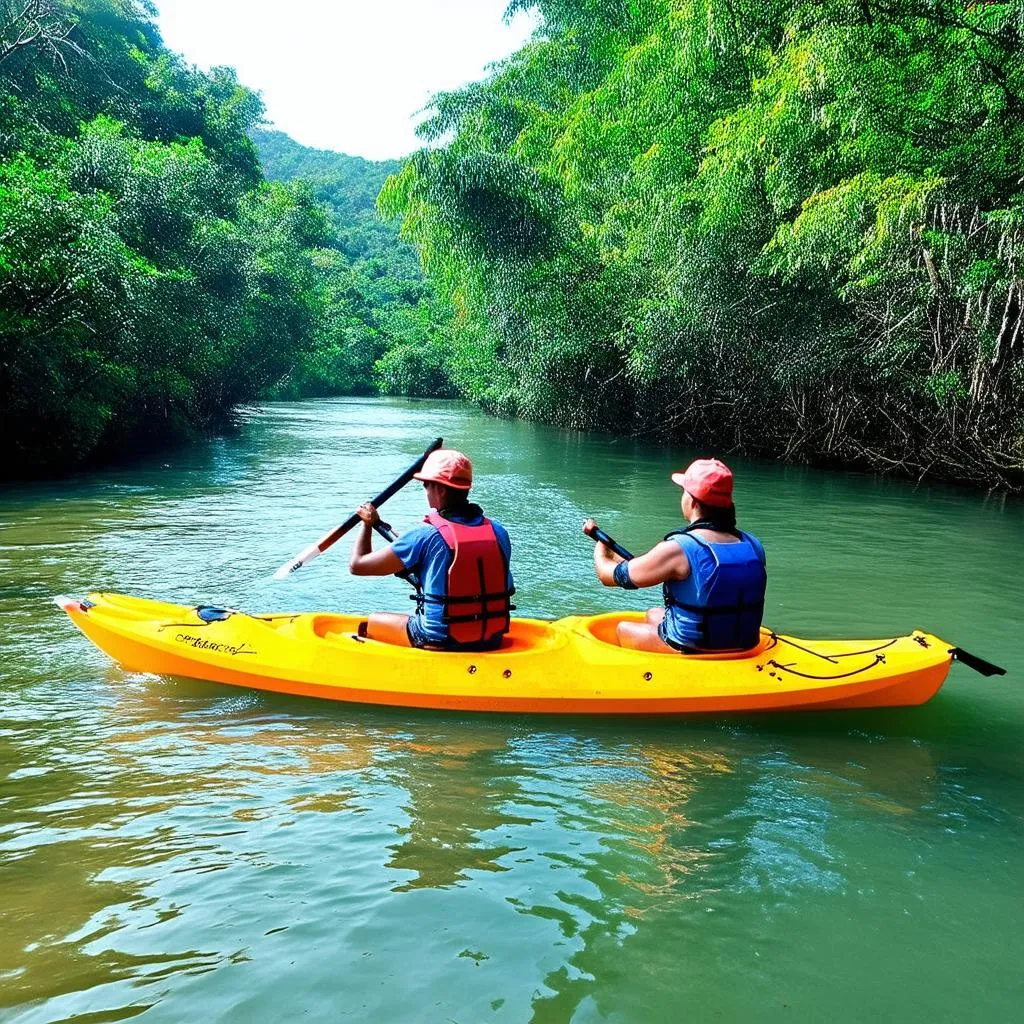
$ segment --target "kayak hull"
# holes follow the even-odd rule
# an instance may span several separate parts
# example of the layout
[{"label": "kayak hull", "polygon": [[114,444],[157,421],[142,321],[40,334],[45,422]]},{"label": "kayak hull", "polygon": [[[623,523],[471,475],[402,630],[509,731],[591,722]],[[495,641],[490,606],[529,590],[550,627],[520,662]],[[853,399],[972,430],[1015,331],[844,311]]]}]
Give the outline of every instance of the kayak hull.
[{"label": "kayak hull", "polygon": [[56,599],[75,625],[100,649],[127,670],[181,677],[293,695],[368,704],[461,711],[558,714],[652,715],[887,707],[922,704],[934,696],[946,678],[952,660],[951,645],[925,632],[883,640],[800,640],[764,630],[758,647],[748,652],[701,655],[651,654],[626,650],[613,643],[617,621],[643,618],[632,612],[546,621],[516,618],[501,650],[485,653],[413,650],[358,637],[359,616],[315,613],[257,616],[232,611],[224,618],[205,622],[195,608],[111,594],[93,593],[86,600]]}]

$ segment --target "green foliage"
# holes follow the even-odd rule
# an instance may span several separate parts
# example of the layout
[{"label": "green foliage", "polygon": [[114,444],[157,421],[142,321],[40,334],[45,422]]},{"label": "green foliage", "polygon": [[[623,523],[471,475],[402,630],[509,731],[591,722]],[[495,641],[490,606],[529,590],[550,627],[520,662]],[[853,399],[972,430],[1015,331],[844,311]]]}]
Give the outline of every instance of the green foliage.
[{"label": "green foliage", "polygon": [[394,341],[373,367],[379,391],[384,394],[447,398],[455,397],[455,390],[449,378],[447,322],[438,320],[436,304],[426,299],[421,299],[417,306],[393,306],[384,317],[387,333]]},{"label": "green foliage", "polygon": [[892,5],[870,0],[663,0],[516,3],[509,10],[536,5],[543,21],[533,40],[478,83],[438,97],[421,133],[438,145],[415,154],[383,187],[378,205],[386,216],[401,216],[403,237],[416,243],[438,294],[452,304],[450,372],[462,393],[498,410],[574,425],[598,425],[731,449],[907,469],[1017,486],[1024,482],[1024,329],[1022,152],[1024,148],[1024,2],[965,4],[948,0]]},{"label": "green foliage", "polygon": [[1024,1],[967,4],[955,0],[511,0],[509,12],[536,6],[542,24],[532,40],[477,83],[438,95],[420,133],[432,144],[404,162],[374,162],[302,147],[279,133],[260,131],[261,103],[225,68],[202,74],[165,49],[144,0],[0,0],[0,420],[14,473],[67,464],[106,450],[212,426],[236,403],[261,395],[295,396],[347,392],[464,395],[499,413],[636,432],[710,447],[895,468],[1013,487],[1024,481]]},{"label": "green foliage", "polygon": [[287,372],[312,342],[323,299],[312,255],[331,240],[326,214],[307,188],[264,184],[248,131],[261,115],[260,100],[240,87],[231,71],[220,69],[204,76],[164,49],[144,5],[124,0],[37,0],[30,4],[0,4],[0,254],[0,426],[6,441],[5,471],[14,474],[46,472],[123,448],[157,443],[218,424],[235,404],[251,399]]},{"label": "green foliage", "polygon": [[383,221],[376,212],[377,197],[387,177],[401,169],[398,161],[375,162],[352,156],[304,147],[280,132],[257,131],[252,134],[269,177],[284,181],[301,180],[318,202],[325,204],[331,223],[331,250],[317,261],[322,309],[310,351],[300,356],[290,374],[268,393],[278,397],[320,396],[343,393],[376,393],[445,397],[455,394],[447,370],[451,350],[444,329],[450,318],[448,304],[439,300],[430,284],[424,280],[415,248],[399,238],[397,223]]}]

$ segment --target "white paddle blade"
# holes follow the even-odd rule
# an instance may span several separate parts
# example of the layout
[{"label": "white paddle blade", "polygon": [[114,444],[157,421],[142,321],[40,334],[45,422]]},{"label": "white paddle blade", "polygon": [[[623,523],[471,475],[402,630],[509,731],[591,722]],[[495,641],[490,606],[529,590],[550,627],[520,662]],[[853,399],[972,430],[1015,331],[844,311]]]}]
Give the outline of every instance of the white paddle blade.
[{"label": "white paddle blade", "polygon": [[303,551],[294,558],[285,563],[273,574],[273,578],[279,580],[286,579],[289,575],[308,564],[321,554],[321,551],[317,545],[312,545]]}]

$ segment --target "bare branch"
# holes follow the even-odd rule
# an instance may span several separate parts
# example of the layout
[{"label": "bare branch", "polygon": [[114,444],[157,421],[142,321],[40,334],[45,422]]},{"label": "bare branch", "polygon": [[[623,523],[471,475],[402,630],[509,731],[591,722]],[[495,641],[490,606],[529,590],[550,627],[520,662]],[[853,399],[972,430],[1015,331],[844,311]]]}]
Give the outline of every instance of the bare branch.
[{"label": "bare branch", "polygon": [[70,37],[78,23],[76,19],[65,14],[55,0],[28,0],[24,2],[13,3],[9,0],[0,0],[0,64],[17,52],[35,50],[47,52],[67,70],[64,50],[81,53],[81,49]]}]

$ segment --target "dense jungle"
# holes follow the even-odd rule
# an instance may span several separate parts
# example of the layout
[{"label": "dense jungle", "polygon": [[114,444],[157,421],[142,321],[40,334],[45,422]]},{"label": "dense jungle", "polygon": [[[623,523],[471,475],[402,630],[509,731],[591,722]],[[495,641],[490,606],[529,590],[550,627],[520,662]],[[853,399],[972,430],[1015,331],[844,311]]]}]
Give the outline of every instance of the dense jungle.
[{"label": "dense jungle", "polygon": [[378,162],[307,149],[264,127],[262,103],[228,68],[199,72],[163,45],[150,8],[133,0],[4,0],[0,5],[0,421],[9,443],[6,476],[49,472],[223,425],[238,404],[264,398],[375,392],[467,398],[496,414],[777,458],[884,470],[1011,490],[1024,487],[1024,185],[1024,3],[847,0],[512,0],[507,13],[536,8],[539,26],[529,44],[459,91],[436,94],[419,128],[424,147],[404,161]]}]

